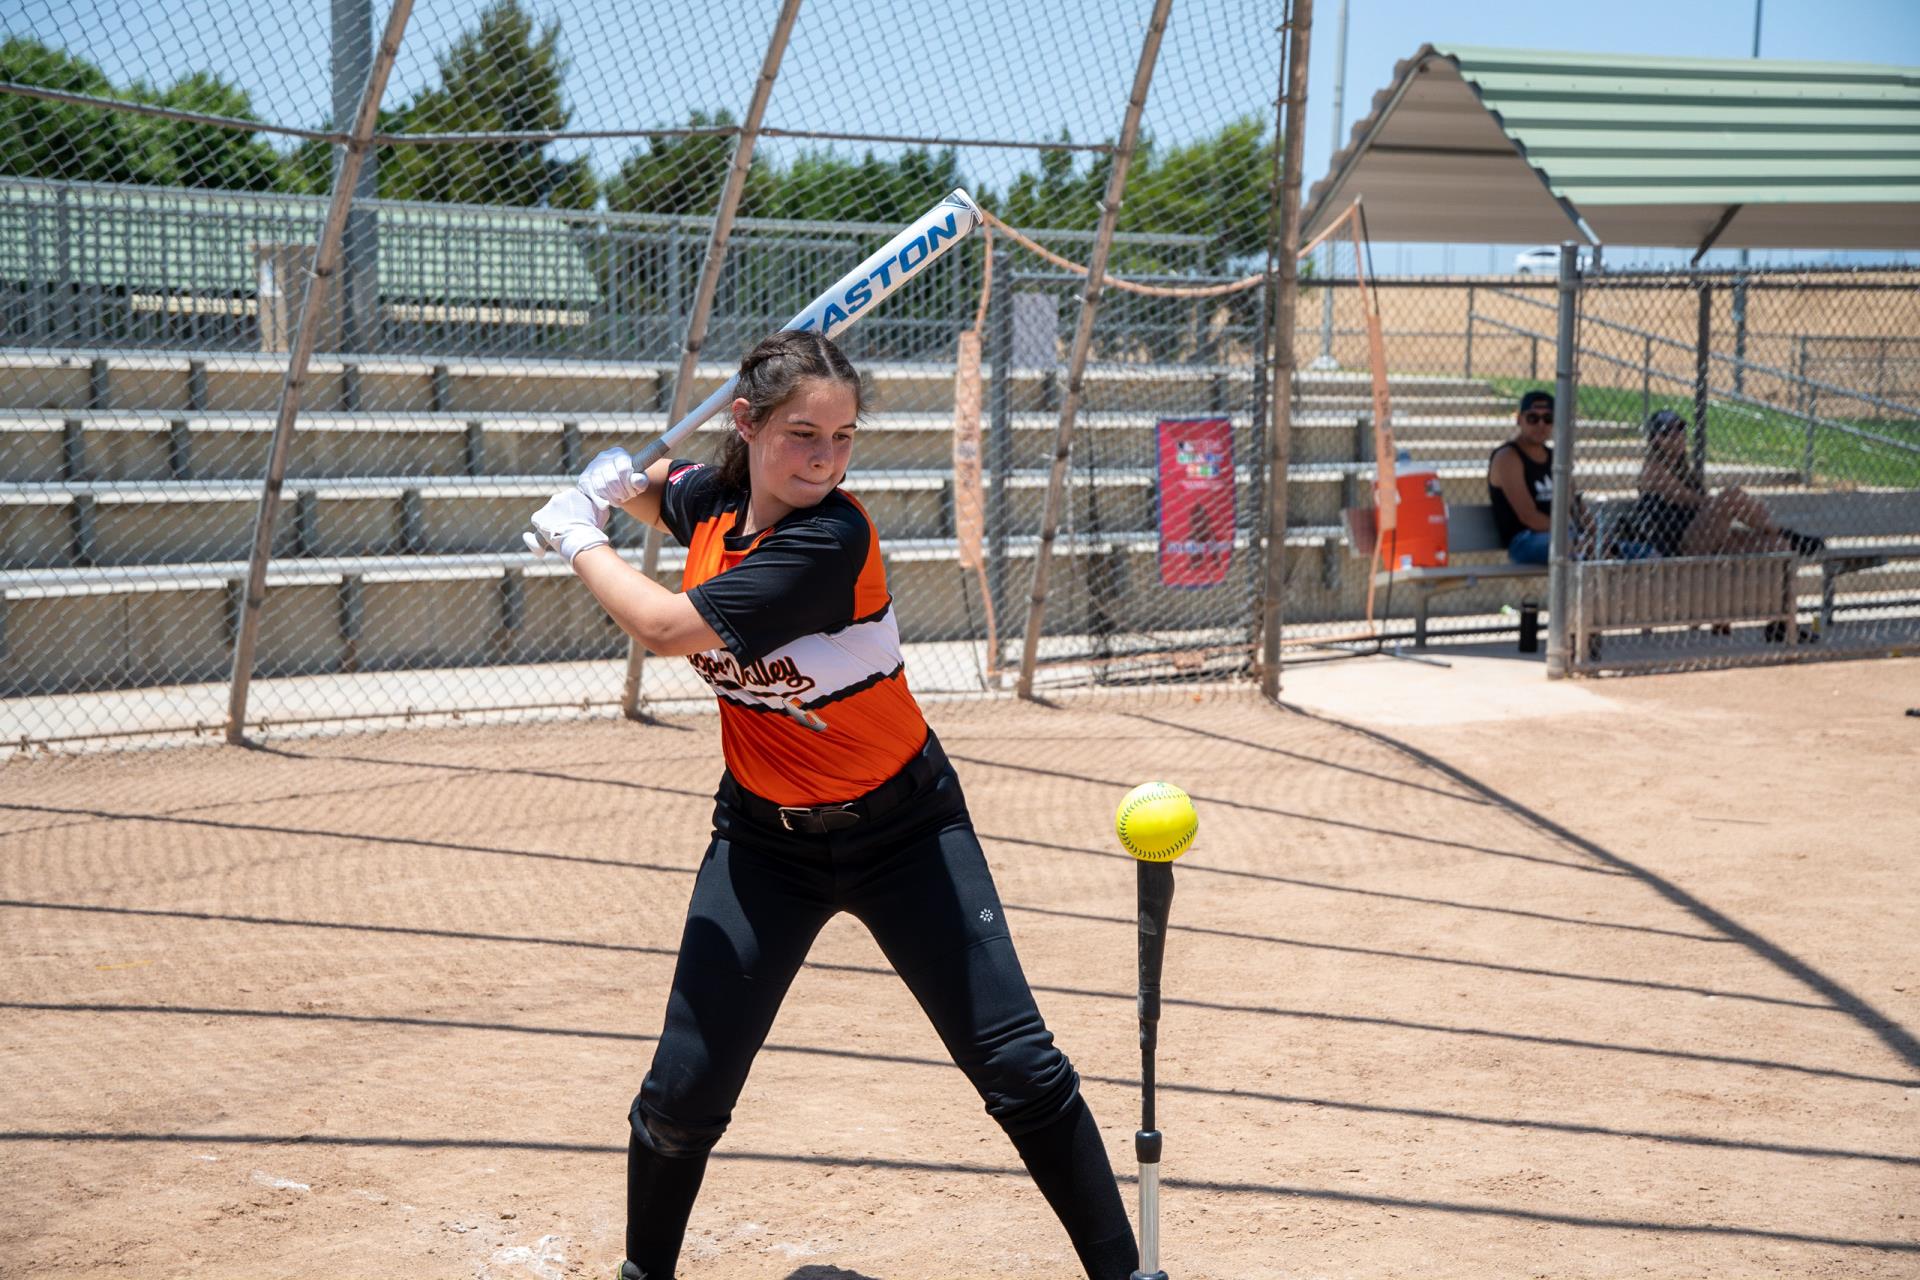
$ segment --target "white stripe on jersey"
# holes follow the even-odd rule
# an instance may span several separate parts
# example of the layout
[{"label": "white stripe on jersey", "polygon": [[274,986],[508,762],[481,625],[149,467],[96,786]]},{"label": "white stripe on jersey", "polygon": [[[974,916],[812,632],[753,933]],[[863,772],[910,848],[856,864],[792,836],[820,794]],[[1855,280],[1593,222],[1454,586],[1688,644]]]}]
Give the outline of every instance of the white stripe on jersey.
[{"label": "white stripe on jersey", "polygon": [[878,619],[856,623],[831,633],[816,633],[798,638],[743,669],[735,657],[723,647],[688,656],[690,664],[722,697],[744,705],[781,710],[792,700],[806,707],[822,706],[841,695],[890,676],[902,666],[903,656],[892,602]]}]

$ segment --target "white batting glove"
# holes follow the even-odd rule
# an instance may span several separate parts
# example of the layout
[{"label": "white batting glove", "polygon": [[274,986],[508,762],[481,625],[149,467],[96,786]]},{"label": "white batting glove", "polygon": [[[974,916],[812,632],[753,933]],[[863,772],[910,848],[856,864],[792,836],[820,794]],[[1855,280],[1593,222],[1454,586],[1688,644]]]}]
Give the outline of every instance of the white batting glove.
[{"label": "white batting glove", "polygon": [[623,448],[616,447],[599,452],[578,477],[577,486],[580,491],[604,506],[619,506],[636,497],[648,487],[648,480],[644,470],[637,470],[631,455]]},{"label": "white batting glove", "polygon": [[608,544],[610,540],[604,530],[610,509],[577,489],[559,492],[531,516],[531,531],[523,535],[528,548],[543,554],[550,551],[562,555],[571,565],[575,557],[586,549]]}]

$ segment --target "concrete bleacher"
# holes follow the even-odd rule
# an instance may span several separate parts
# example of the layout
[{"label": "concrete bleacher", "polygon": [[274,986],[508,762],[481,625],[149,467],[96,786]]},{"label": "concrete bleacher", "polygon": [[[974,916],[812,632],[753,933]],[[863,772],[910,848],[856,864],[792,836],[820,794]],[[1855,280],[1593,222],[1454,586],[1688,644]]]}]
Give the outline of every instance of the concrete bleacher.
[{"label": "concrete bleacher", "polygon": [[[665,364],[507,359],[437,361],[320,355],[313,362],[287,472],[258,658],[265,673],[608,658],[626,642],[557,562],[525,554],[517,539],[528,513],[602,447],[641,444],[664,428],[674,369]],[[17,695],[221,677],[227,663],[283,368],[282,357],[243,354],[0,350],[0,692]],[[1232,420],[1242,494],[1253,496],[1252,372],[1244,366],[1097,366],[1089,370],[1049,612],[1050,631],[1088,627],[1086,575],[1121,576],[1126,627],[1177,627],[1192,616],[1193,595],[1161,586],[1156,568],[1154,421],[1161,416],[1223,416]],[[909,642],[949,641],[978,633],[977,583],[958,563],[952,488],[951,364],[868,364],[875,397],[846,486],[875,514]],[[1286,540],[1304,568],[1289,585],[1290,622],[1358,616],[1366,575],[1342,569],[1340,513],[1369,490],[1366,375],[1305,373],[1297,384]],[[1511,428],[1511,406],[1464,378],[1394,378],[1397,441],[1435,469],[1451,501],[1483,502],[1485,455]],[[1053,369],[1018,369],[1011,376],[1003,612],[1024,602],[1025,568],[1036,551],[1061,393]],[[1579,485],[1590,491],[1631,488],[1639,451],[1631,423],[1584,423]],[[1716,469],[1713,482],[1763,486],[1779,477],[1761,468]],[[616,515],[615,544],[638,563],[642,530]],[[703,395],[731,371],[715,364],[698,369],[694,394]],[[669,583],[678,572],[678,552],[668,548],[659,563]],[[1251,585],[1257,572],[1243,532],[1238,553]],[[711,435],[689,445],[699,455],[715,448]]]},{"label": "concrete bleacher", "polygon": [[[573,660],[617,655],[626,642],[557,563],[526,554],[517,539],[528,513],[601,447],[640,444],[663,428],[673,371],[668,365],[512,360],[397,360],[319,355],[312,366],[284,488],[260,647],[262,672],[378,670],[412,665]],[[241,354],[0,350],[0,687],[12,695],[220,678],[228,659],[283,368],[278,358]],[[953,527],[951,365],[868,364],[878,408],[863,425],[861,463],[847,484],[875,512],[911,642],[971,635],[979,613],[973,577],[960,571]],[[1122,557],[1153,582],[1152,424],[1157,412],[1230,412],[1244,458],[1250,446],[1249,371],[1222,366],[1188,370],[1099,369],[1089,375],[1081,459],[1099,458],[1096,485],[1077,473],[1060,539],[1055,616],[1063,628],[1085,627],[1073,583],[1084,559]],[[1058,414],[1053,371],[1021,370],[1015,378],[1004,554],[1013,566],[1034,555]],[[1137,591],[1140,620],[1179,619],[1178,594]],[[616,515],[615,542],[637,563],[642,530]],[[1288,542],[1314,548],[1337,535],[1329,525],[1291,528]],[[698,370],[696,396],[731,372],[717,364]],[[673,582],[680,556],[667,548],[660,569]],[[712,436],[688,451],[711,452]]]}]

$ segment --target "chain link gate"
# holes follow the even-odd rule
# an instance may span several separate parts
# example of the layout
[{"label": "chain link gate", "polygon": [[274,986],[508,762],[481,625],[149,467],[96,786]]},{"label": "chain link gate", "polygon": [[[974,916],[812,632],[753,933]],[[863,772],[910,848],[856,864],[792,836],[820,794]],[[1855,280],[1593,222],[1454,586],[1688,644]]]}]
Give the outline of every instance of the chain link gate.
[{"label": "chain link gate", "polygon": [[[1036,688],[1243,676],[1250,672],[1258,583],[1267,372],[1263,354],[1264,313],[1258,289],[1222,298],[1168,298],[1112,293],[1103,302],[1087,377],[1087,399],[1076,420]],[[1032,589],[1034,547],[1043,512],[1063,375],[1063,319],[1070,316],[1081,281],[1068,274],[1025,272],[999,276],[988,321],[990,355],[983,465],[988,546],[986,580],[995,618],[1019,618]],[[1017,662],[1018,636],[1002,635],[999,668]],[[1187,289],[1232,282],[1188,275],[1164,281]],[[1166,499],[1169,490],[1204,485],[1199,500]],[[1119,249],[1152,247],[1124,241]]]}]

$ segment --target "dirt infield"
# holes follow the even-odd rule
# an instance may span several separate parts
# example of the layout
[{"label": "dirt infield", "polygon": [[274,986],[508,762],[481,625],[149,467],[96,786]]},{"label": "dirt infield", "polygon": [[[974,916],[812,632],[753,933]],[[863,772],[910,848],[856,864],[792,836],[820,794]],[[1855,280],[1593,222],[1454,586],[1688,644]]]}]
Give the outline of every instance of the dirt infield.
[{"label": "dirt infield", "polygon": [[[1920,913],[1917,897],[1920,660],[1841,664],[1552,686],[1469,660],[1446,672],[1375,658],[1289,674],[1289,712],[1222,697],[1122,700],[1067,709],[971,704],[932,709],[962,775],[1042,1008],[1081,1072],[1133,1201],[1131,1136],[1138,1119],[1131,864],[1116,852],[1107,821],[1127,786],[1160,775],[1189,787],[1203,814],[1200,841],[1179,867],[1162,1028],[1163,1263],[1176,1280],[1405,1276],[1920,1276]],[[0,1274],[249,1277],[604,1277],[620,1254],[626,1107],[648,1062],[718,762],[713,720],[654,727],[597,724],[393,734],[285,745],[18,763],[0,769],[0,1098]],[[684,1280],[936,1280],[1073,1275],[1066,1243],[1003,1140],[863,931],[843,919],[827,929],[775,1027],[693,1217]]]}]

